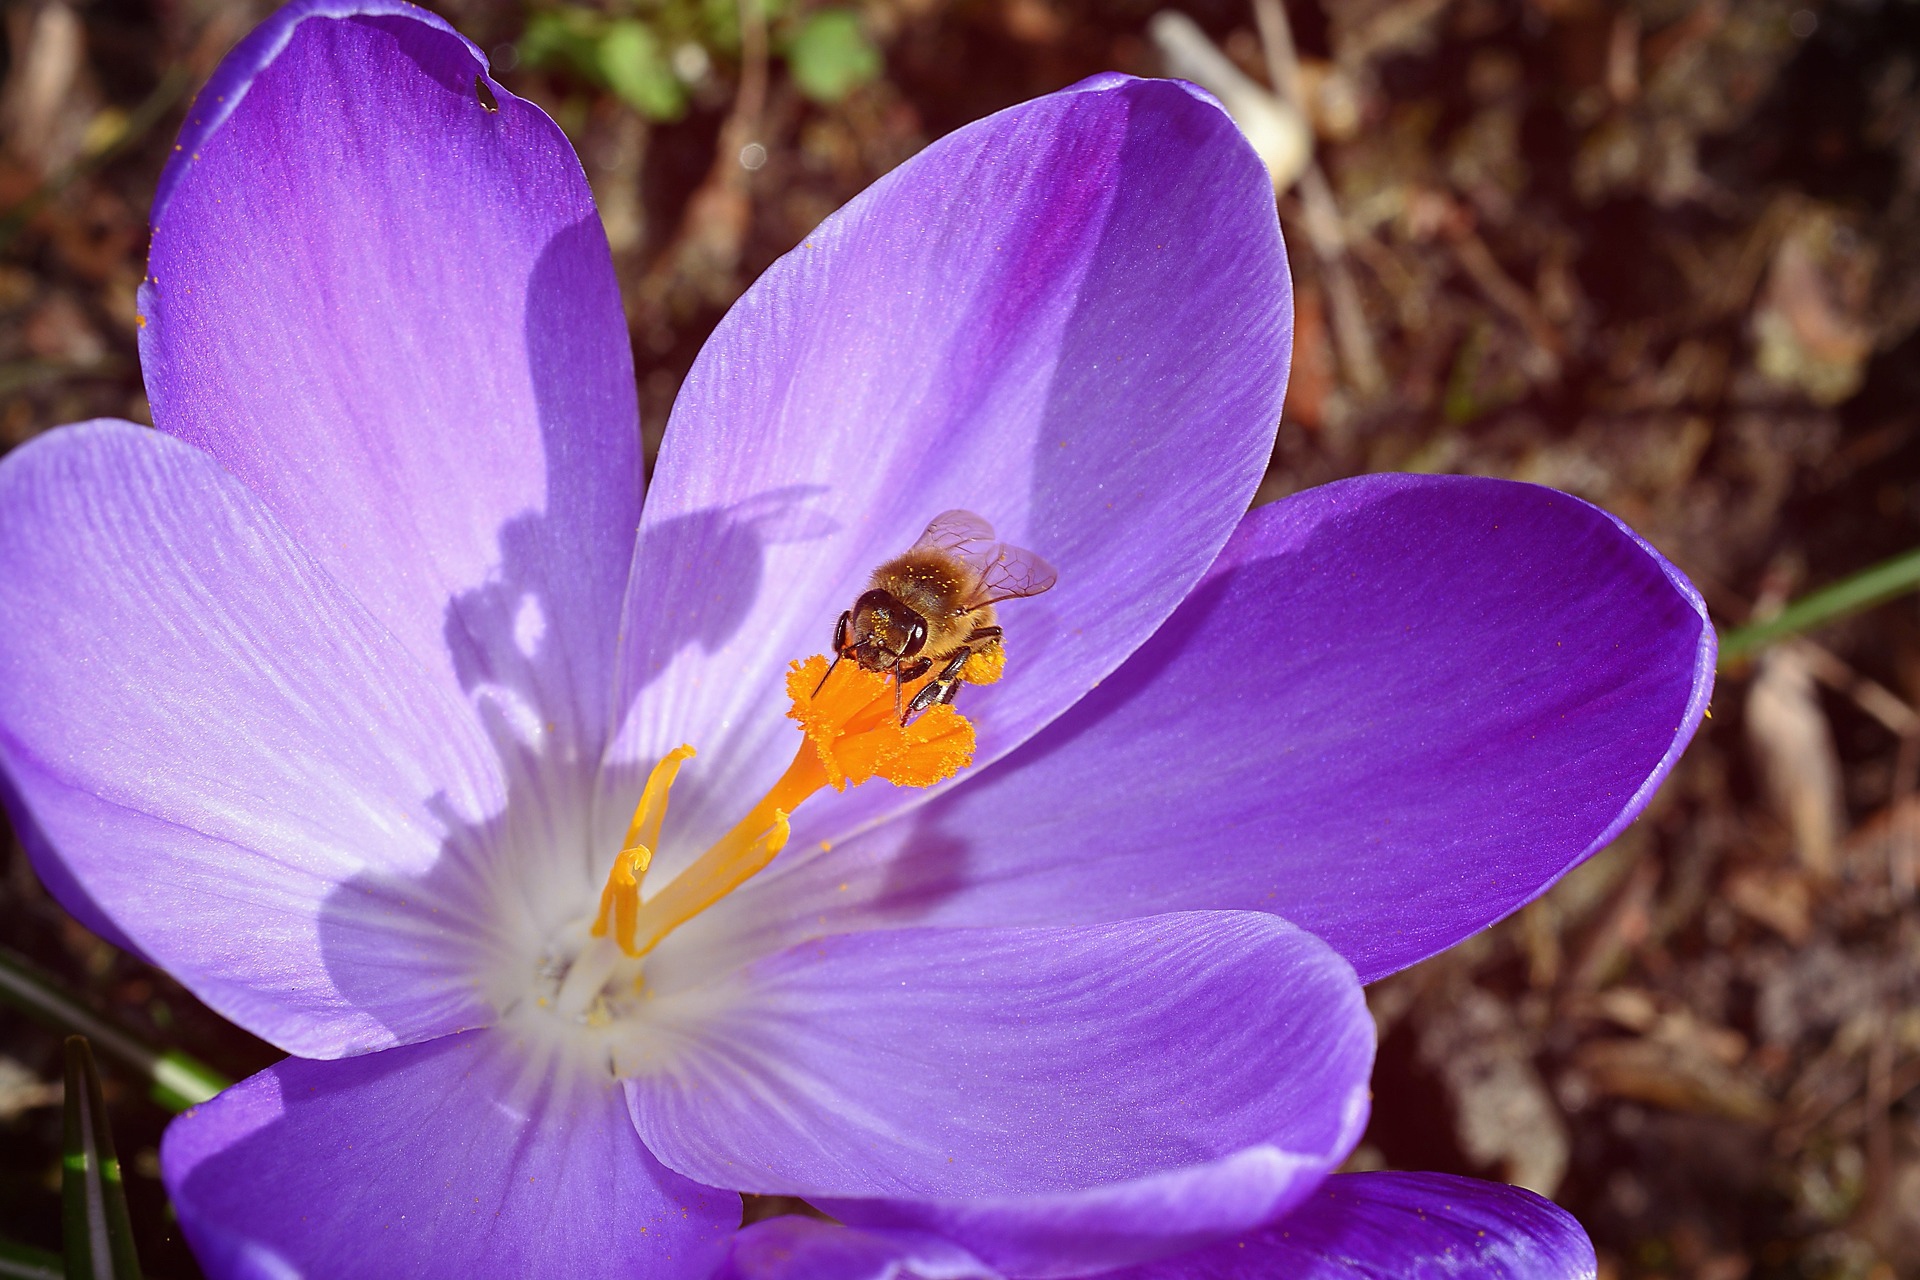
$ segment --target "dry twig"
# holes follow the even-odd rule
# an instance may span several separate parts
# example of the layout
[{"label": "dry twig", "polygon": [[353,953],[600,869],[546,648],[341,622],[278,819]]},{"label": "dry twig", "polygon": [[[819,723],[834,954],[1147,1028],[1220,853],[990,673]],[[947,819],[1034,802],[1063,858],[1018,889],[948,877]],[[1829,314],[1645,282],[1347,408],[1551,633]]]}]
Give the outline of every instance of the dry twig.
[{"label": "dry twig", "polygon": [[[1388,386],[1356,284],[1346,262],[1346,231],[1324,170],[1316,158],[1308,161],[1298,181],[1307,237],[1325,281],[1336,349],[1349,386],[1363,404],[1379,399]],[[1255,0],[1253,5],[1270,79],[1276,91],[1304,118],[1310,118],[1291,32],[1281,0]]]}]

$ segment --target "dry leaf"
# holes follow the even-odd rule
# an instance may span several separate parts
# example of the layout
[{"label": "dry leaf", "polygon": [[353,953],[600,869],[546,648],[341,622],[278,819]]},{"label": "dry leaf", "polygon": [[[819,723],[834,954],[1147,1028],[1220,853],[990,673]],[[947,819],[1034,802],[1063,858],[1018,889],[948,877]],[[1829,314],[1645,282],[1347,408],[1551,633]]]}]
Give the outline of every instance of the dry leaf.
[{"label": "dry leaf", "polygon": [[1461,1149],[1477,1163],[1501,1169],[1506,1180],[1549,1197],[1563,1182],[1570,1157],[1570,1142],[1561,1113],[1533,1064],[1532,1046],[1504,1002],[1480,988],[1468,986],[1455,1000],[1423,1013],[1419,1039],[1420,1058],[1440,1077],[1453,1105]]},{"label": "dry leaf", "polygon": [[1747,700],[1747,730],[1771,801],[1792,829],[1795,848],[1803,866],[1819,878],[1831,877],[1836,869],[1838,844],[1845,831],[1839,764],[1827,718],[1819,705],[1812,670],[1792,646],[1775,646],[1762,654]]},{"label": "dry leaf", "polygon": [[1722,884],[1723,895],[1743,914],[1773,930],[1796,945],[1804,943],[1811,935],[1811,895],[1805,879],[1794,869],[1745,867],[1730,873]]},{"label": "dry leaf", "polygon": [[1775,1108],[1770,1096],[1743,1075],[1725,1065],[1704,1045],[1676,1044],[1653,1038],[1593,1040],[1579,1047],[1573,1062],[1591,1089],[1601,1095],[1637,1101],[1677,1111],[1716,1115],[1749,1123],[1770,1123]]}]

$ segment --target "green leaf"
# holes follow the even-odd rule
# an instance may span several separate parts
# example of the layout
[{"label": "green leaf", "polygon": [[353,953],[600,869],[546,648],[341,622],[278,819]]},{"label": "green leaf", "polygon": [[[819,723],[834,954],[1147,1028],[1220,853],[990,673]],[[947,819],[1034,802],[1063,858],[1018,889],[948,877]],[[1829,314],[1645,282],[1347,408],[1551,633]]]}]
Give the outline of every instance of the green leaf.
[{"label": "green leaf", "polygon": [[1920,587],[1920,549],[1915,549],[1878,564],[1795,601],[1770,620],[1722,632],[1719,644],[1718,665],[1722,670],[1772,641],[1798,634],[1879,604]]},{"label": "green leaf", "polygon": [[151,1097],[167,1110],[177,1113],[210,1100],[230,1086],[231,1081],[189,1055],[178,1051],[169,1050],[159,1052],[148,1069]]},{"label": "green leaf", "polygon": [[758,9],[757,17],[763,23],[772,24],[783,18],[792,6],[792,0],[669,0],[661,16],[662,24],[671,30],[674,19],[683,17],[692,20],[686,31],[700,40],[710,52],[734,57],[741,53],[743,9],[750,7]]},{"label": "green leaf", "polygon": [[87,1039],[77,1035],[66,1039],[62,1206],[66,1280],[139,1280],[140,1274],[118,1161],[115,1154],[99,1076]]},{"label": "green leaf", "polygon": [[838,102],[856,88],[875,79],[884,67],[880,53],[865,36],[856,13],[842,9],[826,9],[809,16],[785,53],[794,81],[804,94],[819,102]]},{"label": "green leaf", "polygon": [[629,19],[612,23],[599,41],[598,68],[613,92],[636,109],[653,119],[671,121],[685,114],[686,94],[655,31],[644,22]]},{"label": "green leaf", "polygon": [[64,1280],[65,1273],[60,1255],[30,1246],[7,1240],[0,1240],[0,1280]]},{"label": "green leaf", "polygon": [[[711,51],[737,56],[741,47],[741,27],[740,0],[697,0],[698,28],[705,33],[705,42]],[[762,4],[763,14],[767,6]]]},{"label": "green leaf", "polygon": [[0,998],[56,1031],[84,1035],[104,1054],[144,1080],[155,1102],[175,1113],[212,1098],[232,1082],[184,1052],[156,1049],[95,1012],[63,990],[57,981],[9,950],[0,950]]},{"label": "green leaf", "polygon": [[521,63],[531,68],[562,66],[595,79],[599,79],[598,50],[601,28],[598,16],[578,9],[562,8],[537,12],[530,17],[525,31],[517,46],[517,53]]}]

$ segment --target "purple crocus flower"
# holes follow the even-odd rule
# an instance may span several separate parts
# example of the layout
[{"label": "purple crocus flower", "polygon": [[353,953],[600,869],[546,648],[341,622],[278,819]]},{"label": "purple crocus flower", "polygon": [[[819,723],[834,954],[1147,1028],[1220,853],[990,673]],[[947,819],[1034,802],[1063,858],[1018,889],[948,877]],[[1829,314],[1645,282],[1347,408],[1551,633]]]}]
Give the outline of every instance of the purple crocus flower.
[{"label": "purple crocus flower", "polygon": [[[81,920],[174,973],[215,1010],[295,1055],[174,1122],[161,1163],[185,1232],[212,1275],[707,1276],[722,1266],[850,1276],[817,1248],[931,1273],[1225,1275],[1243,1254],[1314,1276],[1452,1266],[1576,1276],[1593,1256],[1569,1218],[1513,1189],[1396,1174],[1329,1177],[1363,1130],[1374,1038],[1359,985],[1434,953],[1521,905],[1633,819],[1694,731],[1711,682],[1713,636],[1686,581],[1616,520],[1561,493],[1493,480],[1396,476],[1346,481],[1243,515],[1272,449],[1292,326],[1285,262],[1266,173],[1215,103],[1183,85],[1103,76],[957,131],[875,185],[773,267],[722,323],[684,384],[643,510],[633,370],[609,255],[578,163],[551,120],[489,79],[481,53],[437,18],[395,0],[299,0],[243,41],[197,100],[157,195],[140,349],[158,431],[101,421],[50,432],[0,463],[0,770],[36,868]],[[973,508],[1060,567],[1057,589],[1006,608],[1006,678],[961,692],[974,766],[945,786],[823,789],[788,718],[788,663],[818,652],[871,569],[949,507]],[[851,1227],[756,1226],[729,1256],[742,1191],[804,1195]]]},{"label": "purple crocus flower", "polygon": [[[1325,1180],[1311,1197],[1261,1232],[1140,1266],[1099,1273],[1102,1280],[1462,1280],[1565,1280],[1596,1275],[1596,1255],[1578,1223],[1549,1201],[1517,1188],[1450,1175],[1407,1173],[1337,1174]],[[1003,1280],[1003,1275],[948,1240],[911,1230],[843,1228],[810,1217],[778,1217],[751,1225],[736,1236],[716,1280]]]}]

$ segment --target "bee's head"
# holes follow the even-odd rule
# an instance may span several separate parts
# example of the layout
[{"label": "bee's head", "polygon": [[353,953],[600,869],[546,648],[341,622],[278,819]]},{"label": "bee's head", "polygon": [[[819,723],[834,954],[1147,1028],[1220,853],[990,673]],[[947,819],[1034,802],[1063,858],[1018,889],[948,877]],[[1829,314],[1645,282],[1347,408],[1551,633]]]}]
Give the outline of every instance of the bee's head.
[{"label": "bee's head", "polygon": [[842,653],[853,658],[862,668],[877,672],[890,670],[902,660],[917,656],[927,641],[927,625],[921,614],[905,605],[889,592],[881,589],[871,589],[862,594],[853,607]]}]

